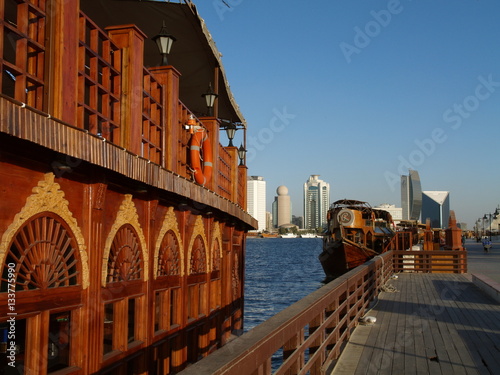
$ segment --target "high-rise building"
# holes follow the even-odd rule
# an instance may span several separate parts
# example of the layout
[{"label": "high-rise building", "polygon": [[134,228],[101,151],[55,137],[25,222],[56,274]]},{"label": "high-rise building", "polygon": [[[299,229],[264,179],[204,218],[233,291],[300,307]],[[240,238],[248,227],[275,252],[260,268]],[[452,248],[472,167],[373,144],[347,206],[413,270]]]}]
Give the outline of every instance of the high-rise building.
[{"label": "high-rise building", "polygon": [[274,200],[272,209],[273,209],[272,215],[273,217],[273,224],[276,228],[286,224],[290,224],[292,220],[291,209],[291,202],[287,187],[282,185],[277,188],[277,195]]},{"label": "high-rise building", "polygon": [[445,191],[423,191],[422,194],[422,221],[424,224],[429,217],[431,223],[432,228],[445,228],[448,226],[450,211],[449,192]]},{"label": "high-rise building", "polygon": [[422,206],[422,193],[420,179],[418,172],[414,170],[409,170],[409,176],[401,176],[401,196],[402,216],[402,220],[409,220],[416,221],[420,219],[420,217]]},{"label": "high-rise building", "polygon": [[318,179],[319,175],[311,175],[304,185],[304,229],[315,229],[319,227],[323,227],[327,225],[327,214],[330,204],[330,185],[322,180]]},{"label": "high-rise building", "polygon": [[249,214],[258,220],[258,231],[262,232],[262,231],[266,230],[266,182],[263,177],[259,176],[249,176],[247,180],[247,209]]}]

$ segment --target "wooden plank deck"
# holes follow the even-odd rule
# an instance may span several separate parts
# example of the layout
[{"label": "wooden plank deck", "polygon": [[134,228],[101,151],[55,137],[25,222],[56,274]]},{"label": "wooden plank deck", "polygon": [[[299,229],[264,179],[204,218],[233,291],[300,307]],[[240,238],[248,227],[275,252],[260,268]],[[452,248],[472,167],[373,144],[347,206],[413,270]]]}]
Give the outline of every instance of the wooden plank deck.
[{"label": "wooden plank deck", "polygon": [[372,325],[359,325],[354,331],[349,342],[332,372],[333,375],[361,374],[500,374],[500,305],[474,285],[464,274],[428,274],[400,273],[397,279],[390,280],[388,284],[397,290],[393,292],[382,292],[378,300],[367,315],[376,317],[377,321]]}]

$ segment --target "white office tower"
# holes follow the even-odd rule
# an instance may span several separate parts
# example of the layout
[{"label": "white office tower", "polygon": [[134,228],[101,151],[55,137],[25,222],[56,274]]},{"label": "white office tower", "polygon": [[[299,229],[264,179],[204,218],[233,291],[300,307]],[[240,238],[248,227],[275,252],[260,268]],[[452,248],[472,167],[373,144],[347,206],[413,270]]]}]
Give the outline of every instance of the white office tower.
[{"label": "white office tower", "polygon": [[330,185],[322,180],[318,179],[319,175],[311,175],[308,180],[304,185],[304,229],[315,229],[319,227],[325,227],[327,224],[327,214],[330,204]]},{"label": "white office tower", "polygon": [[247,209],[249,214],[255,218],[258,222],[258,231],[261,232],[266,230],[266,181],[260,176],[249,176],[247,180]]}]

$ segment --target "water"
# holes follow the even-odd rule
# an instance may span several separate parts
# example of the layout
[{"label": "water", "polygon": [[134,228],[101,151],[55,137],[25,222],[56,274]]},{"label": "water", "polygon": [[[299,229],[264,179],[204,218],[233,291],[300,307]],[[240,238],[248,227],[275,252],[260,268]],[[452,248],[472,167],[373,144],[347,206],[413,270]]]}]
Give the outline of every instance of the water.
[{"label": "water", "polygon": [[246,332],[322,286],[322,281],[325,276],[318,258],[322,248],[322,238],[247,238],[245,285],[245,305],[244,326]]}]

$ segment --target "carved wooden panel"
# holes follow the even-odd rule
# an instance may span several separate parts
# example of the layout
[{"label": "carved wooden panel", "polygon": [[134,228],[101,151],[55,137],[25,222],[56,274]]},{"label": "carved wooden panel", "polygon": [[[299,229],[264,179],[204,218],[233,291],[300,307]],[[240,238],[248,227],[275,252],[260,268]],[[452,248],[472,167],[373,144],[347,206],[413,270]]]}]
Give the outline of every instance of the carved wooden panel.
[{"label": "carved wooden panel", "polygon": [[161,244],[158,259],[158,276],[163,276],[180,275],[180,266],[179,245],[175,233],[170,229],[165,235]]},{"label": "carved wooden panel", "polygon": [[219,271],[221,267],[221,251],[219,243],[219,239],[214,242],[213,248],[212,263],[212,271]]},{"label": "carved wooden panel", "polygon": [[190,274],[205,273],[206,271],[206,252],[203,240],[201,236],[197,236],[194,242],[191,254],[190,265]]},{"label": "carved wooden panel", "polygon": [[108,260],[108,266],[107,283],[126,281],[138,280],[143,278],[143,262],[141,254],[141,248],[136,233],[131,225],[123,225],[118,231],[115,236],[110,249]]},{"label": "carved wooden panel", "polygon": [[63,286],[79,285],[78,274],[77,244],[71,232],[55,214],[45,213],[36,216],[22,226],[14,237],[5,261],[2,277],[2,291],[6,291],[8,265],[15,265],[15,279],[16,291],[55,288]]}]

